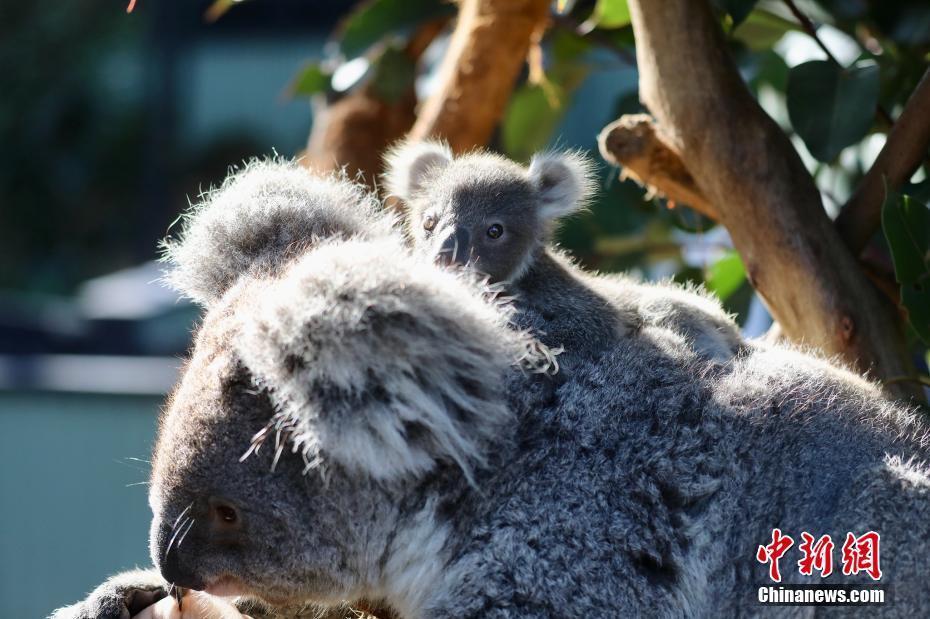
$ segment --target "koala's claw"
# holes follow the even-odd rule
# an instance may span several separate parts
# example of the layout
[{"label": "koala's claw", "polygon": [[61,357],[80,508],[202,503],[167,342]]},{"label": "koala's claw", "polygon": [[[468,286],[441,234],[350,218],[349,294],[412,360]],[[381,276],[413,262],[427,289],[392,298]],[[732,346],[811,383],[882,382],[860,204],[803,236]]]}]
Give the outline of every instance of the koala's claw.
[{"label": "koala's claw", "polygon": [[52,613],[49,619],[129,619],[168,595],[167,585],[156,570],[135,570],[112,577],[94,590],[86,599],[73,605],[61,608]]}]

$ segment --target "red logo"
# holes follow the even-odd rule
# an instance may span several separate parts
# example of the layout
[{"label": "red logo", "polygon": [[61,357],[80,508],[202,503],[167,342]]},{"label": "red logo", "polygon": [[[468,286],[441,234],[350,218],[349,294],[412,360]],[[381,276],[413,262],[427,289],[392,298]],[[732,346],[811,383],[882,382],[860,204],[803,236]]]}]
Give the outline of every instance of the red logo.
[{"label": "red logo", "polygon": [[[867,574],[874,580],[879,581],[882,576],[880,564],[880,535],[873,531],[869,531],[858,537],[853,533],[848,531],[842,547],[842,574],[847,575],[856,575],[862,572]],[[797,561],[799,573],[806,576],[812,576],[819,571],[819,577],[829,577],[834,571],[833,553],[835,545],[830,535],[823,535],[818,538],[806,531],[801,533],[801,541],[798,547],[802,557]],[[770,544],[758,546],[756,557],[757,561],[769,565],[769,578],[775,582],[781,582],[782,578],[779,565],[779,561],[795,543],[791,536],[782,533],[781,529],[774,527]]]},{"label": "red logo", "polygon": [[833,554],[834,544],[830,535],[824,535],[817,540],[807,532],[801,532],[802,541],[798,548],[802,553],[802,558],[798,561],[799,571],[802,575],[812,575],[815,569],[820,572],[821,577],[828,577],[833,571]]},{"label": "red logo", "polygon": [[876,532],[870,531],[857,538],[852,532],[848,532],[842,548],[842,573],[846,575],[854,575],[864,571],[874,580],[879,580],[882,575],[880,564],[880,535]]},{"label": "red logo", "polygon": [[756,558],[761,564],[769,563],[769,569],[770,579],[776,582],[781,582],[781,576],[778,561],[794,543],[793,539],[789,536],[783,536],[780,529],[776,528],[772,530],[772,540],[770,544],[758,547]]}]

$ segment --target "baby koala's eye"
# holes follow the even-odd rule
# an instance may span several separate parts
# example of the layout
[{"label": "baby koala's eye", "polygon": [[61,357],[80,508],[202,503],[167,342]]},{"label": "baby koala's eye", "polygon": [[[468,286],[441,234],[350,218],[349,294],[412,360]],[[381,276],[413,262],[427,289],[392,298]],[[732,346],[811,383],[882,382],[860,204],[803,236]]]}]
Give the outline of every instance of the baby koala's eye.
[{"label": "baby koala's eye", "polygon": [[488,228],[487,232],[487,236],[493,239],[498,239],[503,233],[503,226],[499,224],[493,224]]},{"label": "baby koala's eye", "polygon": [[423,228],[428,231],[432,231],[435,228],[437,221],[436,217],[432,215],[427,215],[423,220]]}]

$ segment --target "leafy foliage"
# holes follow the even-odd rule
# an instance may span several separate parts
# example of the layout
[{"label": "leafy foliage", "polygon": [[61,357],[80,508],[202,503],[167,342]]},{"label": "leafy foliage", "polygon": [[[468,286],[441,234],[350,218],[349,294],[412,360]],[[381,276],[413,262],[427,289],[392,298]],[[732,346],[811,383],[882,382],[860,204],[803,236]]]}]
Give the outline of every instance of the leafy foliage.
[{"label": "leafy foliage", "polygon": [[[888,128],[885,112],[893,121],[925,70],[930,52],[930,4],[924,0],[867,3],[861,0],[796,0],[797,6],[811,18],[815,28],[804,28],[782,0],[712,0],[732,53],[752,93],[798,145],[832,215],[842,207],[873,160]],[[85,274],[103,269],[90,250],[99,239],[90,233],[75,252],[72,232],[83,217],[116,236],[133,237],[120,222],[117,205],[128,202],[126,186],[113,191],[112,184],[138,184],[138,174],[124,169],[127,143],[138,149],[142,124],[138,114],[100,113],[86,89],[101,73],[71,61],[64,70],[42,49],[30,44],[19,13],[50,31],[70,32],[60,45],[89,50],[100,27],[87,20],[85,31],[44,22],[57,13],[79,19],[85,13],[37,11],[28,3],[11,3],[11,18],[0,23],[0,33],[10,42],[0,54],[5,66],[30,68],[16,73],[19,83],[0,83],[0,126],[12,147],[0,168],[0,199],[12,215],[13,229],[30,229],[29,235],[5,233],[4,244],[24,261],[42,265],[28,276],[29,283],[64,278],[72,284]],[[554,16],[531,69],[516,86],[492,148],[522,161],[545,147],[579,147],[593,151],[596,132],[620,114],[642,112],[638,97],[633,34],[627,0],[557,0]],[[601,190],[588,212],[564,224],[558,240],[588,266],[600,270],[636,270],[649,277],[669,277],[701,283],[725,300],[728,309],[745,314],[751,293],[741,261],[716,223],[682,208],[673,209],[631,182],[617,180],[618,169],[601,169]],[[422,98],[437,69],[438,53],[424,53],[416,63],[406,47],[429,20],[455,14],[456,4],[445,0],[362,0],[343,16],[321,58],[302,67],[287,88],[291,96],[334,99],[364,85],[388,103],[410,94],[416,84]],[[930,306],[927,258],[930,250],[926,204],[930,199],[929,165],[883,207],[883,231],[869,249],[892,262],[913,333],[924,339],[914,352],[925,358],[930,340]],[[206,14],[211,20],[260,2],[216,1]],[[69,153],[52,164],[32,160],[29,144]],[[29,213],[46,206],[82,216],[63,222]],[[826,61],[815,36],[844,62]],[[103,218],[92,220],[84,204],[94,204]],[[49,125],[64,146],[46,139]],[[47,253],[48,244],[65,248],[55,256]],[[117,265],[110,251],[98,260]],[[102,189],[102,177],[111,179],[109,189]],[[42,105],[26,105],[26,95]],[[39,188],[27,196],[22,186]],[[27,285],[6,278],[6,285]]]},{"label": "leafy foliage", "polygon": [[898,195],[890,191],[882,209],[882,226],[893,258],[896,278],[901,287],[901,303],[908,315],[909,324],[924,343],[930,345],[930,208],[906,195]]},{"label": "leafy foliage", "polygon": [[623,27],[629,24],[631,19],[628,5],[626,0],[597,0],[592,14],[587,22],[589,28],[597,27],[610,29]]},{"label": "leafy foliage", "polygon": [[345,20],[336,33],[340,53],[348,59],[362,54],[384,37],[397,31],[409,28],[427,19],[443,14],[452,14],[455,8],[451,3],[439,2],[435,0],[369,0],[359,5]]},{"label": "leafy foliage", "polygon": [[789,72],[787,87],[787,104],[791,122],[809,150],[820,161],[829,162],[836,158],[843,149],[861,140],[870,129],[877,109],[880,82],[879,67],[875,61],[865,60],[845,69],[830,61],[813,60],[796,66]]},{"label": "leafy foliage", "polygon": [[319,63],[311,62],[306,65],[295,78],[292,83],[288,88],[288,93],[292,96],[309,96],[326,92],[330,88],[332,75],[326,72]]},{"label": "leafy foliage", "polygon": [[738,253],[731,250],[711,266],[709,267],[706,282],[707,288],[723,300],[727,299],[740,288],[746,279],[745,267]]}]

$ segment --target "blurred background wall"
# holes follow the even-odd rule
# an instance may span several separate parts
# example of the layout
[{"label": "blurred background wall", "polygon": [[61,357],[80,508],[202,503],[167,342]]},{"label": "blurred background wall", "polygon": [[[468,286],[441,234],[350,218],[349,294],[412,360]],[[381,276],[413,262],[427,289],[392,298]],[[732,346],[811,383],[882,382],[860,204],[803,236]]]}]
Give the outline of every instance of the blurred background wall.
[{"label": "blurred background wall", "polygon": [[178,215],[201,190],[222,180],[229,165],[258,155],[296,154],[306,141],[312,117],[308,101],[288,99],[284,90],[304,62],[320,55],[328,33],[351,2],[311,2],[280,0],[247,4],[213,24],[203,18],[209,2],[145,0],[128,16],[124,1],[66,0],[52,3],[0,1],[0,374],[0,617],[44,617],[55,607],[76,601],[112,572],[149,564],[147,543],[149,516],[146,482],[158,411],[185,352],[199,312],[157,283],[156,246]]}]

